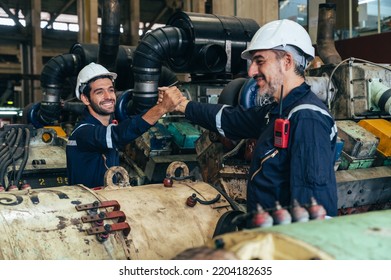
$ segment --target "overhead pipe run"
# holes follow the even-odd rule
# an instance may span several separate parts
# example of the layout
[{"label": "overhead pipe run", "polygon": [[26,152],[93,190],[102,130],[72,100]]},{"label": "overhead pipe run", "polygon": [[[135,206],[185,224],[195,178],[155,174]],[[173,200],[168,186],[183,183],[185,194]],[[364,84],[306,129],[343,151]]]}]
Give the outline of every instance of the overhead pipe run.
[{"label": "overhead pipe run", "polygon": [[103,65],[110,71],[115,71],[116,67],[116,61],[118,53],[120,40],[120,4],[118,0],[106,0],[103,4],[102,23],[100,39],[99,52],[98,63]]},{"label": "overhead pipe run", "polygon": [[134,52],[133,69],[135,83],[133,94],[133,102],[131,111],[136,114],[141,112],[153,106],[157,100],[157,82],[161,73],[162,64],[167,64],[170,69],[178,73],[195,73],[199,74],[218,73],[227,73],[231,74],[245,73],[247,69],[246,61],[241,59],[240,55],[260,26],[253,20],[204,14],[178,12],[169,19],[166,27],[160,28],[147,33]]},{"label": "overhead pipe run", "polygon": [[199,74],[216,73],[226,73],[233,75],[246,72],[246,62],[240,58],[240,53],[244,50],[259,27],[255,20],[182,12],[176,13],[169,21],[167,26],[148,33],[134,51],[129,47],[119,46],[120,25],[119,20],[119,1],[111,0],[105,0],[104,7],[101,37],[99,51],[97,46],[75,44],[69,54],[60,55],[49,61],[44,67],[41,78],[41,83],[44,99],[40,104],[36,104],[28,114],[30,123],[37,127],[52,124],[60,118],[62,110],[68,110],[71,106],[61,106],[61,95],[65,81],[69,78],[74,78],[83,67],[89,63],[97,61],[109,69],[119,74],[116,84],[116,90],[127,90],[134,85],[134,89],[131,97],[126,97],[130,104],[123,106],[124,116],[142,112],[156,104],[157,96],[157,87],[171,84],[176,78],[174,71],[178,73],[195,73]]},{"label": "overhead pipe run", "polygon": [[81,62],[78,56],[71,54],[63,54],[50,59],[45,65],[41,74],[41,84],[43,99],[38,106],[34,106],[32,111],[29,112],[29,122],[33,124],[36,127],[53,124],[57,120],[58,120],[61,114],[61,95],[66,79],[77,74],[81,70],[82,66]]},{"label": "overhead pipe run", "polygon": [[[41,74],[41,86],[43,95],[43,99],[40,104],[34,105],[28,113],[28,121],[36,127],[41,127],[52,124],[60,118],[62,109],[61,100],[61,95],[66,79],[77,75],[82,68],[86,65],[86,60],[97,60],[96,55],[94,59],[84,57],[71,53],[57,56],[53,58],[45,65]],[[101,45],[99,49],[99,54],[98,61],[112,71],[115,69],[119,46],[120,26],[119,20],[120,8],[119,0],[104,0],[103,7]]]},{"label": "overhead pipe run", "polygon": [[158,81],[161,74],[162,63],[171,57],[184,55],[185,50],[189,48],[189,44],[184,33],[179,28],[173,27],[163,27],[148,33],[140,43],[136,49],[134,54],[133,67],[134,80],[135,82],[132,99],[133,103],[132,111],[137,114],[153,106],[157,100],[157,95]]},{"label": "overhead pipe run", "polygon": [[186,51],[184,56],[173,56],[167,62],[169,66],[173,71],[183,73],[187,72],[200,74],[225,72],[231,74],[247,73],[247,62],[241,58],[241,52],[246,49],[247,45],[251,40],[253,36],[259,28],[259,24],[255,20],[251,19],[240,18],[232,16],[224,16],[209,14],[177,12],[168,20],[167,25],[176,27],[182,30],[186,37],[190,47]]}]

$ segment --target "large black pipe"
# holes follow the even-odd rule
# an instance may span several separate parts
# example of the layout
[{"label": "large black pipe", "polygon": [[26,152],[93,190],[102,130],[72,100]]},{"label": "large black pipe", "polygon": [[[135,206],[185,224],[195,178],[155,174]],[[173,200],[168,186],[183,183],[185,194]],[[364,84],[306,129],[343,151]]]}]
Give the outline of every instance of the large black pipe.
[{"label": "large black pipe", "polygon": [[139,113],[151,107],[156,104],[158,83],[161,73],[162,63],[170,58],[170,57],[183,55],[185,51],[188,47],[188,43],[186,38],[180,29],[175,27],[163,27],[150,32],[145,36],[136,49],[133,62],[134,85],[133,96],[132,95],[133,106],[131,110],[135,113]]},{"label": "large black pipe", "polygon": [[41,74],[41,84],[43,99],[40,105],[39,110],[37,113],[38,122],[44,125],[48,125],[53,124],[53,122],[59,119],[61,112],[61,105],[60,100],[62,91],[67,78],[76,75],[81,70],[82,66],[81,62],[78,56],[71,54],[62,54],[64,55],[59,55],[49,60],[45,65]]},{"label": "large black pipe", "polygon": [[116,61],[118,53],[120,40],[120,1],[116,0],[106,0],[103,4],[102,20],[101,33],[99,51],[98,63],[103,65],[110,71],[116,71]]},{"label": "large black pipe", "polygon": [[[97,61],[112,71],[115,71],[116,62],[119,46],[120,27],[119,18],[120,6],[118,0],[105,0],[103,4],[102,29],[99,52],[99,57],[97,58],[97,51],[92,47],[87,50],[88,56],[84,56],[72,53],[60,55],[53,58],[46,63],[41,74],[41,86],[43,95],[43,99],[38,107],[33,107],[39,109],[35,112],[30,112],[34,119],[30,121],[36,126],[42,126],[52,124],[60,118],[62,109],[61,102],[61,95],[66,79],[77,75],[84,66],[93,61]],[[71,51],[75,49],[74,46]]]},{"label": "large black pipe", "polygon": [[187,73],[216,73],[223,72],[235,75],[242,72],[247,72],[247,66],[246,61],[241,58],[241,52],[245,49],[255,33],[259,29],[259,25],[255,20],[229,16],[184,12],[177,12],[170,17],[167,23],[168,26],[174,26],[182,30],[190,44],[184,56],[174,56],[167,61],[170,68],[176,72]]},{"label": "large black pipe", "polygon": [[[115,82],[116,89],[120,91],[132,88],[134,84],[133,80],[133,76],[131,72],[131,66],[133,62],[133,55],[135,47],[119,45],[117,56],[112,63],[115,64],[116,69],[110,69],[110,71],[117,72],[118,76]],[[70,53],[74,54],[80,57],[82,62],[84,66],[92,62],[96,62],[99,60],[99,56],[100,46],[96,44],[82,44],[78,43],[71,46]]]},{"label": "large black pipe", "polygon": [[203,14],[178,12],[169,19],[166,27],[160,28],[147,33],[135,50],[133,64],[133,70],[135,82],[133,94],[133,112],[138,113],[152,107],[157,102],[157,84],[163,63],[167,64],[172,71],[183,73],[226,73],[235,74],[246,71],[247,66],[245,61],[240,56],[241,52],[246,48],[247,44],[260,26],[254,20]]}]

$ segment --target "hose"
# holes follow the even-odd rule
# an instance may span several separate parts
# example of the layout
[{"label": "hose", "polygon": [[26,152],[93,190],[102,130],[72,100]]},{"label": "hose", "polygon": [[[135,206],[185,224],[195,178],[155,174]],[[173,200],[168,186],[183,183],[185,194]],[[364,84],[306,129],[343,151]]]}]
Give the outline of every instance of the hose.
[{"label": "hose", "polygon": [[118,0],[105,0],[103,2],[101,34],[100,38],[99,51],[98,63],[101,64],[111,71],[115,71],[116,67],[116,62],[119,48],[120,38],[120,5]]},{"label": "hose", "polygon": [[41,84],[43,96],[43,100],[37,113],[38,122],[44,125],[48,125],[53,124],[54,121],[58,120],[61,114],[61,105],[60,100],[62,91],[66,78],[77,75],[81,69],[82,65],[79,57],[73,54],[62,54],[50,59],[45,65],[41,74]]},{"label": "hose", "polygon": [[25,134],[24,151],[24,155],[21,163],[19,167],[15,181],[15,182],[19,182],[20,179],[26,165],[29,155],[30,136],[30,130],[27,128],[25,128]]},{"label": "hose", "polygon": [[16,137],[12,144],[10,143],[9,142],[8,149],[8,153],[4,154],[5,155],[1,158],[0,177],[1,181],[3,184],[3,186],[6,186],[5,181],[5,175],[8,165],[21,156],[22,152],[21,154],[17,149],[19,146],[22,138],[23,132],[21,128],[18,128]]},{"label": "hose", "polygon": [[158,83],[161,72],[162,63],[170,57],[179,56],[185,52],[187,45],[186,38],[182,30],[176,27],[167,26],[155,30],[146,34],[146,35],[137,47],[135,51],[133,66],[133,71],[135,83],[132,98],[133,102],[132,107],[132,111],[136,114],[144,111],[155,105],[158,97]]}]

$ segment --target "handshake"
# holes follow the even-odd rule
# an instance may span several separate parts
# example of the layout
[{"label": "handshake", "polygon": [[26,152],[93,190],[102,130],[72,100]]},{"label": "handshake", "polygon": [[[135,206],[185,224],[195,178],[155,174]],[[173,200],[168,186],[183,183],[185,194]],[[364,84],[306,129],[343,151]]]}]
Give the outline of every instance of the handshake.
[{"label": "handshake", "polygon": [[157,105],[163,106],[167,111],[168,112],[173,112],[175,111],[179,112],[184,113],[186,109],[186,107],[189,101],[186,97],[182,95],[181,91],[175,86],[171,86],[173,87],[159,87],[158,90],[158,98]]}]

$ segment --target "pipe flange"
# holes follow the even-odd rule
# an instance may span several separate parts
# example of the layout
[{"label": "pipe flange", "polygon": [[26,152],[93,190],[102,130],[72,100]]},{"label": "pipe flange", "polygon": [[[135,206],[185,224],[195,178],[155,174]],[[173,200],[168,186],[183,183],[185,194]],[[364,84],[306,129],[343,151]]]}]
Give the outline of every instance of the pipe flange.
[{"label": "pipe flange", "polygon": [[[183,162],[179,161],[173,161],[167,168],[166,173],[166,177],[170,178],[183,177],[188,177],[189,175],[189,169],[187,165]],[[179,171],[181,172],[179,176],[176,176],[176,172]]]},{"label": "pipe flange", "polygon": [[[120,187],[126,187],[130,186],[129,179],[129,175],[125,168],[124,168],[120,166],[113,166],[108,169],[105,173],[104,178],[104,184],[105,188],[110,187],[115,187],[113,188]],[[117,175],[117,183],[113,183],[113,177]]]}]

